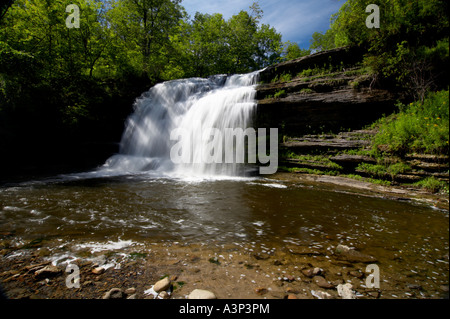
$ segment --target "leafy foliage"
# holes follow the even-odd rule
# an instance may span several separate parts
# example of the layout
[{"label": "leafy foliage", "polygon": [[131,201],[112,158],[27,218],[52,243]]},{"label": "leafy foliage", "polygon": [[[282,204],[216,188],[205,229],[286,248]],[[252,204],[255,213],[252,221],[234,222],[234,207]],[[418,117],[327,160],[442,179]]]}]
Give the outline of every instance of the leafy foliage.
[{"label": "leafy foliage", "polygon": [[[448,1],[440,0],[347,0],[338,12],[331,17],[331,27],[324,33],[314,33],[310,48],[314,51],[325,50],[343,46],[359,46],[367,49],[368,53],[365,58],[365,65],[370,68],[378,81],[388,80],[393,85],[410,92],[413,97],[422,101],[428,91],[435,89],[445,89],[448,84],[448,74],[442,70],[447,70],[449,65],[448,42],[449,21],[448,10]],[[370,4],[377,4],[380,9],[380,28],[370,29],[366,27],[366,19],[370,13],[366,13],[366,7]]]},{"label": "leafy foliage", "polygon": [[393,153],[403,154],[407,152],[422,152],[438,154],[448,154],[449,148],[449,90],[434,93],[430,93],[423,103],[419,102],[412,103],[407,106],[401,105],[401,111],[389,117],[381,119],[379,125],[379,131],[374,140],[374,149],[378,151],[387,147],[387,151]]},{"label": "leafy foliage", "polygon": [[[110,139],[113,131],[115,140],[122,131],[124,118],[129,114],[133,100],[151,86],[161,81],[186,77],[207,76],[220,73],[242,73],[259,69],[281,60],[283,47],[280,34],[272,27],[260,23],[263,13],[256,2],[246,11],[242,11],[226,21],[219,13],[211,15],[198,13],[192,18],[187,15],[179,0],[26,0],[14,0],[0,5],[0,149],[8,149],[13,145],[38,145],[40,140],[48,144],[73,143],[68,139],[81,140],[101,136]],[[80,28],[66,28],[66,20],[69,14],[65,11],[68,4],[76,4],[80,10]]]}]

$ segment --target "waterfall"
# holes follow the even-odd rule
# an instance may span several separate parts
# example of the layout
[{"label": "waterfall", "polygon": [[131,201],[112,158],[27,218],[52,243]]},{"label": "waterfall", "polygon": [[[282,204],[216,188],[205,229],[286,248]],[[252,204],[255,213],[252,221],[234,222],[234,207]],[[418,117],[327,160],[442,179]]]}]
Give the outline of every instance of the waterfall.
[{"label": "waterfall", "polygon": [[[204,163],[201,159],[212,155],[224,157],[220,154],[211,154],[211,148],[215,153],[226,150],[225,136],[205,136],[205,130],[214,129],[218,132],[223,132],[227,129],[246,129],[251,127],[256,108],[255,93],[259,71],[247,74],[227,76],[223,75],[218,75],[207,78],[193,78],[169,81],[156,85],[136,100],[134,107],[134,113],[127,119],[126,126],[120,145],[120,153],[107,160],[102,169],[127,173],[148,172],[177,173],[187,175],[228,175],[235,176],[243,174],[244,165],[238,163],[212,162]],[[171,158],[171,151],[177,143],[177,139],[171,139],[171,133],[177,129],[183,132],[179,137],[187,138],[182,142],[178,142],[179,150],[188,156],[190,160],[182,163],[175,163]]]}]

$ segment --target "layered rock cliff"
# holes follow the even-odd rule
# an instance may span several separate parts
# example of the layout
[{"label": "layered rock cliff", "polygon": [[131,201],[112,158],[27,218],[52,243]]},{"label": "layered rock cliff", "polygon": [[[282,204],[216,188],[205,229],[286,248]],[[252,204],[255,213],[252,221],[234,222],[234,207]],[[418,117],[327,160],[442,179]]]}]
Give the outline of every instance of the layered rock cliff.
[{"label": "layered rock cliff", "polygon": [[260,78],[261,82],[257,90],[258,109],[257,117],[258,127],[277,127],[285,134],[291,136],[299,136],[309,133],[336,132],[342,130],[359,129],[379,118],[383,115],[393,112],[398,95],[385,89],[380,89],[373,86],[374,80],[361,65],[363,57],[362,51],[356,48],[341,48],[322,52],[272,66],[262,71]]}]

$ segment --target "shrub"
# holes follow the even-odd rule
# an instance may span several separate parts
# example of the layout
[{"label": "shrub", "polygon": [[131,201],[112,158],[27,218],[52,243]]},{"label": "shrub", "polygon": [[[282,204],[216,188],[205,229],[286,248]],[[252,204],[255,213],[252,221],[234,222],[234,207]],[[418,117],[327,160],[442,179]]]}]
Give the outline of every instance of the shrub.
[{"label": "shrub", "polygon": [[389,117],[384,118],[379,121],[379,132],[374,139],[374,148],[379,149],[381,145],[387,145],[390,153],[404,154],[411,151],[421,153],[440,154],[444,154],[448,153],[449,147],[449,90],[429,94],[423,103],[415,102],[408,105],[400,105],[400,112]]}]

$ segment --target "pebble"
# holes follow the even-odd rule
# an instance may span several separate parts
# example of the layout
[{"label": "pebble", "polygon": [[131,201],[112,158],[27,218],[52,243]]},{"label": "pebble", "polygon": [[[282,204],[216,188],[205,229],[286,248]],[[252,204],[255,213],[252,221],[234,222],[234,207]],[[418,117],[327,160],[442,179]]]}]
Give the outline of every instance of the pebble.
[{"label": "pebble", "polygon": [[103,299],[121,299],[123,298],[123,294],[121,289],[119,288],[114,288],[104,294]]},{"label": "pebble", "polygon": [[334,285],[333,285],[327,281],[324,277],[319,276],[315,276],[313,279],[316,284],[320,287],[322,288],[329,289],[334,288]]},{"label": "pebble", "polygon": [[263,295],[267,293],[269,291],[266,288],[260,287],[255,289],[255,293],[259,295]]},{"label": "pebble", "polygon": [[156,283],[155,284],[153,287],[153,290],[157,293],[167,290],[170,287],[171,283],[170,279],[167,276]]},{"label": "pebble", "polygon": [[298,294],[299,292],[300,291],[293,289],[295,288],[290,287],[286,289],[286,292],[289,294]]},{"label": "pebble", "polygon": [[317,291],[311,290],[311,294],[315,297],[319,299],[333,299],[331,295],[329,293],[321,291]]},{"label": "pebble", "polygon": [[170,297],[170,295],[165,291],[163,291],[159,293],[158,297],[161,299],[169,299]]},{"label": "pebble", "polygon": [[302,274],[309,278],[315,277],[314,276],[314,269],[310,268],[312,269],[305,269],[301,270]]},{"label": "pebble", "polygon": [[132,295],[136,293],[136,289],[134,288],[129,288],[125,290],[125,294],[128,295]]},{"label": "pebble", "polygon": [[195,289],[189,294],[188,299],[217,299],[217,298],[213,292],[206,290],[199,289]]},{"label": "pebble", "polygon": [[35,276],[39,278],[57,275],[61,273],[61,270],[57,267],[52,265],[48,265],[43,268],[38,270],[35,272]]},{"label": "pebble", "polygon": [[360,279],[364,277],[364,274],[362,272],[358,271],[351,271],[348,273],[352,276]]},{"label": "pebble", "polygon": [[97,267],[93,269],[92,272],[93,274],[98,275],[103,274],[105,272],[105,268],[101,267]]}]

